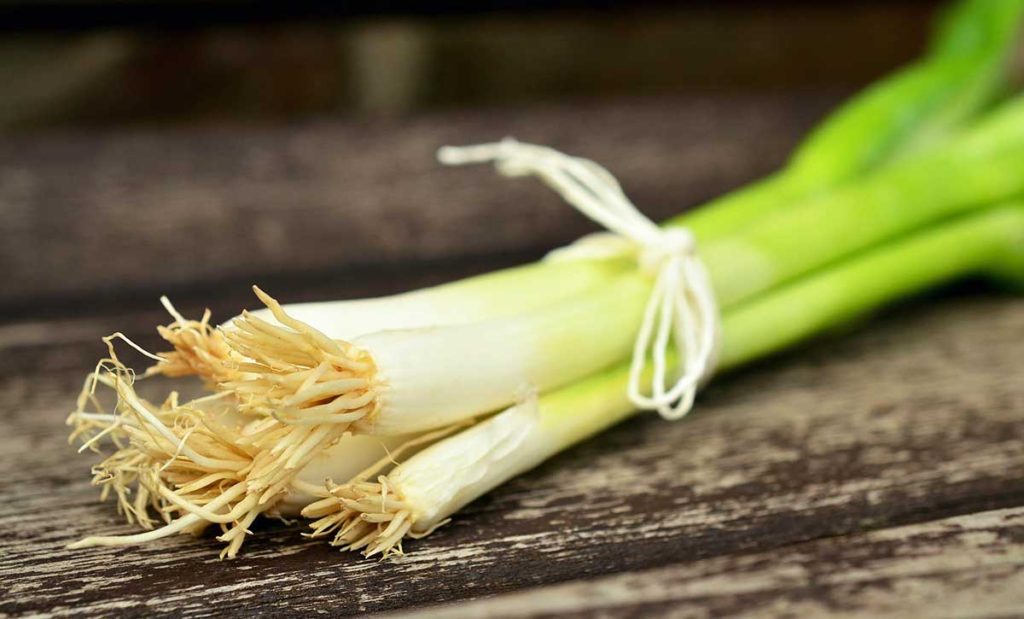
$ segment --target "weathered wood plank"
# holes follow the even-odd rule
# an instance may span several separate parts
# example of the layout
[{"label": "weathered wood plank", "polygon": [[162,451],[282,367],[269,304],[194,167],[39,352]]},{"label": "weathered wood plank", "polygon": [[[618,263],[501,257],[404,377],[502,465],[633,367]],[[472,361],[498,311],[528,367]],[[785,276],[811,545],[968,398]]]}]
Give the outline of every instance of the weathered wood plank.
[{"label": "weathered wood plank", "polygon": [[317,273],[329,277],[368,266],[541,252],[591,229],[586,221],[536,181],[500,179],[490,169],[446,169],[434,160],[435,149],[444,144],[495,140],[507,135],[542,142],[599,160],[614,170],[634,199],[653,217],[663,218],[770,169],[783,158],[795,140],[834,100],[830,97],[685,97],[548,108],[455,112],[408,120],[369,122],[321,122],[274,128],[197,128],[186,131],[133,131],[7,136],[0,145],[0,260],[4,273],[0,309],[25,308],[69,298],[94,302],[121,290],[155,291],[277,276],[280,280]]},{"label": "weathered wood plank", "polygon": [[663,568],[524,591],[486,600],[394,615],[408,618],[517,617],[635,617],[642,616],[687,617],[728,616],[775,617],[838,615],[881,617],[1007,617],[1024,615],[1024,508],[1016,507],[866,533],[831,538],[781,548],[768,552],[715,558]]},{"label": "weathered wood plank", "polygon": [[[765,553],[785,545],[883,527],[1024,504],[1024,392],[1018,373],[1024,362],[1024,301],[997,296],[909,306],[858,334],[827,341],[721,380],[706,392],[695,416],[673,425],[651,417],[635,419],[559,457],[469,506],[453,523],[427,539],[407,545],[408,557],[381,563],[339,553],[320,542],[300,539],[298,528],[264,523],[239,560],[218,562],[213,539],[172,538],[143,548],[67,551],[63,545],[89,533],[123,531],[111,504],[97,504],[88,483],[87,456],[74,457],[64,441],[62,420],[86,370],[102,349],[88,335],[109,330],[108,318],[85,318],[56,325],[49,340],[38,333],[46,325],[7,325],[0,333],[0,457],[0,612],[16,615],[28,613],[241,615],[253,613],[337,613],[408,608],[566,581],[743,553]],[[130,333],[158,317],[141,315],[122,324]]]}]

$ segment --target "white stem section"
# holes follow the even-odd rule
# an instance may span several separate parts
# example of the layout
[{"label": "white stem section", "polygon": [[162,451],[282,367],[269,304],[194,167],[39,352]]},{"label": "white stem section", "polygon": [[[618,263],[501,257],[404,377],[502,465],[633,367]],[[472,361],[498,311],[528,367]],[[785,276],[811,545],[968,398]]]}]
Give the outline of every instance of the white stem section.
[{"label": "white stem section", "polygon": [[[633,268],[627,259],[611,259],[576,261],[549,261],[517,267],[406,293],[367,299],[289,304],[283,307],[288,314],[336,339],[349,339],[378,331],[413,329],[464,324],[511,316],[564,300],[600,287]],[[269,310],[263,309],[251,313],[266,321],[276,323]]]},{"label": "white stem section", "polygon": [[376,414],[355,425],[359,431],[382,435],[416,432],[439,427],[508,406],[525,393],[535,390],[544,392],[592,374],[620,362],[630,355],[651,283],[642,278],[623,276],[594,292],[572,300],[510,318],[444,328],[382,332],[355,339],[354,343],[370,352],[376,365],[380,406]]},{"label": "white stem section", "polygon": [[542,434],[537,400],[532,398],[427,449],[394,469],[388,476],[389,486],[398,491],[413,513],[413,532],[425,532],[491,488],[530,468],[540,455],[550,450],[550,438]]},{"label": "white stem section", "polygon": [[394,469],[388,476],[389,487],[399,493],[413,513],[413,533],[425,533],[473,500],[510,479],[533,468],[554,455],[632,414],[634,409],[625,392],[627,377],[619,371],[612,379],[605,375],[584,381],[546,396],[521,403],[458,434],[438,442]]}]

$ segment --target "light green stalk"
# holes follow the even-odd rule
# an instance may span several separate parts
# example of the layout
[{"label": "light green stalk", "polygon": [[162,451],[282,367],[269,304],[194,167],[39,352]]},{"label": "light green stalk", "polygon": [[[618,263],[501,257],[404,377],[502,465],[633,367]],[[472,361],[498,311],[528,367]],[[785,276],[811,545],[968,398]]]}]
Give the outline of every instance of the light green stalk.
[{"label": "light green stalk", "polygon": [[[727,371],[780,351],[806,339],[864,315],[894,301],[970,275],[993,276],[1007,282],[1024,283],[1024,204],[1013,204],[962,217],[876,249],[782,287],[723,316],[723,342],[718,371]],[[540,411],[549,431],[559,431],[563,441],[562,448],[593,434],[631,414],[633,408],[625,394],[629,368],[622,366],[540,398]]]},{"label": "light green stalk", "polygon": [[866,178],[816,199],[795,205],[719,241],[703,245],[702,255],[715,282],[719,302],[726,308],[833,261],[952,216],[1024,194],[1024,97],[1018,97],[984,119],[977,127],[931,151],[891,165]]},{"label": "light green stalk", "polygon": [[[377,298],[290,304],[284,307],[290,316],[315,327],[335,338],[348,339],[381,331],[443,327],[509,317],[601,289],[610,281],[634,269],[636,265],[625,258],[581,261],[544,261],[502,270],[419,290]],[[252,313],[263,320],[273,320],[270,310],[263,309]]]},{"label": "light green stalk", "polygon": [[[719,306],[725,314],[787,283],[876,246],[925,229],[951,217],[1024,195],[1024,96],[993,112],[976,128],[932,151],[892,164],[870,176],[814,200],[803,202],[722,238],[702,245],[699,252],[709,272]],[[517,319],[523,333],[536,334],[534,354],[573,366],[576,375],[559,374],[559,383],[543,381],[535,384],[543,392],[620,362],[630,354],[635,330],[623,332],[622,316],[641,316],[650,282],[644,274],[634,272],[611,281],[603,292],[610,300],[598,304],[593,293]],[[546,345],[538,329],[525,325],[544,324],[538,317],[557,310],[563,315],[580,315],[579,320],[559,322],[559,338],[549,337]],[[605,355],[588,355],[583,365],[574,352],[594,338],[603,338]],[[486,357],[486,352],[463,349],[457,354],[465,358]],[[586,305],[586,311],[570,312],[565,308],[570,304]],[[634,330],[640,321],[630,319]],[[620,289],[629,293],[613,294]]]},{"label": "light green stalk", "polygon": [[672,219],[669,223],[688,226],[700,236],[711,239],[789,204],[832,188],[873,169],[933,145],[954,134],[1007,90],[1007,63],[1015,48],[1024,7],[1023,0],[969,0],[952,5],[924,59],[873,85],[841,107],[806,138],[783,169],[761,181],[708,203],[704,208]]}]

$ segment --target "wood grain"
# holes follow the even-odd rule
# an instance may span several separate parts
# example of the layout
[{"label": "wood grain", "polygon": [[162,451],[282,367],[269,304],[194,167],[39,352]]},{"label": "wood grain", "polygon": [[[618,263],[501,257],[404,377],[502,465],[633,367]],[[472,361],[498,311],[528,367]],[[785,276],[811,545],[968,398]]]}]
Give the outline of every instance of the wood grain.
[{"label": "wood grain", "polygon": [[403,611],[493,596],[464,606],[432,608],[429,613],[644,616],[875,614],[1024,615],[1021,524],[1024,519],[1024,341],[1024,300],[958,292],[904,306],[871,325],[718,380],[704,392],[697,413],[681,423],[639,417],[579,446],[473,503],[436,535],[407,545],[408,556],[378,564],[301,537],[301,526],[264,521],[237,561],[221,562],[212,537],[167,539],[142,548],[67,550],[64,545],[89,533],[130,531],[88,483],[92,455],[77,455],[66,443],[63,422],[83,379],[103,350],[98,336],[121,329],[148,348],[155,344],[154,325],[167,321],[155,297],[168,291],[188,316],[209,305],[224,319],[251,302],[248,284],[257,279],[287,301],[382,294],[521,262],[588,229],[587,224],[537,183],[499,179],[489,170],[443,170],[432,161],[434,147],[516,134],[601,160],[614,170],[638,204],[655,216],[667,216],[773,167],[805,127],[829,105],[830,97],[686,97],[525,110],[496,109],[372,123],[322,122],[266,129],[232,127],[12,136],[0,144],[0,266],[0,496],[0,616],[224,616]]},{"label": "wood grain", "polygon": [[720,557],[662,568],[525,591],[474,602],[388,616],[457,619],[463,617],[640,617],[778,616],[869,615],[873,617],[1005,617],[1018,615],[1024,606],[1024,507],[978,513],[862,534],[848,535],[789,546],[777,551]]},{"label": "wood grain", "polygon": [[[49,323],[10,324],[0,329],[0,465],[0,613],[60,616],[311,614],[409,609],[561,582],[670,566],[696,587],[717,574],[739,590],[755,592],[781,577],[770,564],[799,564],[801,553],[823,553],[817,573],[854,552],[840,542],[813,542],[836,535],[867,542],[865,570],[877,570],[877,587],[918,587],[895,572],[927,567],[915,560],[886,562],[884,551],[912,553],[913,546],[878,541],[890,533],[859,537],[860,532],[1024,505],[1024,394],[1018,371],[1024,364],[1024,300],[989,296],[949,298],[906,306],[863,331],[831,339],[720,380],[703,396],[697,415],[676,424],[649,417],[635,419],[560,456],[476,502],[430,538],[408,544],[408,556],[378,564],[299,537],[299,528],[265,522],[237,561],[218,561],[219,544],[210,538],[173,538],[140,548],[69,551],[63,545],[89,533],[129,531],[88,484],[88,456],[75,456],[64,442],[62,420],[86,370],[101,350],[93,335],[106,331],[111,317],[88,317]],[[847,613],[850,609],[821,607],[830,599],[851,600],[838,574],[835,581],[811,578],[805,586],[805,608]],[[617,613],[637,616],[674,607],[714,610],[725,598],[686,598],[685,590],[660,606],[636,605]],[[729,610],[781,616],[799,607],[773,606],[770,599],[752,593],[735,601]],[[979,535],[1014,535],[1007,552],[1019,552],[1019,510],[1005,528],[963,524]],[[972,588],[959,567],[929,580],[949,595]],[[1011,615],[1024,611],[1024,606],[1003,594],[1016,580],[1001,580],[999,601]],[[118,316],[121,326],[133,333],[154,319],[153,315]],[[955,555],[957,537],[935,543]],[[993,560],[980,542],[967,550]],[[742,565],[733,578],[724,565]],[[927,527],[909,533],[930,536]]]},{"label": "wood grain", "polygon": [[505,256],[531,257],[592,229],[584,219],[536,181],[500,179],[490,168],[448,169],[434,161],[438,146],[500,139],[507,135],[538,141],[601,161],[614,171],[632,197],[651,217],[664,218],[775,167],[798,137],[835,99],[827,96],[682,97],[560,107],[455,112],[405,120],[370,122],[315,122],[270,128],[196,128],[186,131],[130,130],[5,136],[0,145],[0,260],[4,272],[0,313],[47,305],[129,303],[138,290],[150,297],[169,290],[209,290],[225,282],[247,284],[257,277],[286,283],[296,278],[349,278],[353,271],[411,263],[444,264]]}]

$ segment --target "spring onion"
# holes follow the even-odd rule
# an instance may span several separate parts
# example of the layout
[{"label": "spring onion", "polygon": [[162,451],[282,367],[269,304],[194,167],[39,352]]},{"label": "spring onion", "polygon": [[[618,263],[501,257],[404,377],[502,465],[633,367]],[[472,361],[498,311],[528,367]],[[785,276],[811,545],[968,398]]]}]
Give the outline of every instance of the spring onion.
[{"label": "spring onion", "polygon": [[[295,473],[349,432],[389,434],[419,432],[472,418],[511,404],[527,385],[546,393],[626,359],[650,283],[639,273],[619,276],[602,289],[515,316],[470,324],[374,333],[344,342],[291,318],[273,299],[260,293],[280,325],[246,314],[220,333],[218,343],[230,351],[217,368],[215,389],[236,399],[241,411],[259,418],[243,441],[250,450],[229,458],[220,453],[231,445],[208,445],[214,453],[202,453],[189,446],[195,439],[179,437],[183,457],[190,462],[200,458],[206,475],[234,481],[222,504],[236,525],[221,537],[231,542],[242,537],[250,522],[290,493]],[[857,183],[763,219],[726,238],[706,244],[703,253],[722,307],[726,312],[756,296],[835,261],[989,202],[1024,192],[1024,178],[1017,173],[1017,163],[1024,155],[1024,99],[1006,105],[969,132],[926,154],[891,165]],[[171,442],[151,465],[166,477],[168,471],[160,461],[175,462],[180,455]],[[205,509],[181,517],[192,522],[211,513]],[[163,529],[172,532],[192,527],[174,522]],[[214,355],[205,348],[195,358],[208,361]],[[118,393],[131,405],[131,391],[123,387]],[[160,431],[160,425],[152,422],[150,432]]]}]

